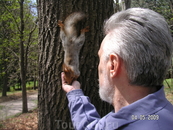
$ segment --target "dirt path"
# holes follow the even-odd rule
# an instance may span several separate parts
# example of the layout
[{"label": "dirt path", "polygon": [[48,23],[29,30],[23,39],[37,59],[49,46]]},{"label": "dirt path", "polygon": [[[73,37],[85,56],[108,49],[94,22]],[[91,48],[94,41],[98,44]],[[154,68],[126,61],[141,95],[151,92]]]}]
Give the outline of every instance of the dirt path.
[{"label": "dirt path", "polygon": [[[12,100],[7,102],[0,103],[0,120],[3,120],[9,117],[13,116],[22,112],[22,98],[20,98],[16,100]],[[28,98],[28,110],[31,110],[37,107],[37,96],[38,94],[36,93],[32,95],[29,95]]]}]

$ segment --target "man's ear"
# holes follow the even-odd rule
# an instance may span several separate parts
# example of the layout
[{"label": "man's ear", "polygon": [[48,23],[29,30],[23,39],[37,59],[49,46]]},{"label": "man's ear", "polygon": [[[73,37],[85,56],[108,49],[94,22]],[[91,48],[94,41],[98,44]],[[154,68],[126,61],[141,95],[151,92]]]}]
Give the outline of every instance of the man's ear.
[{"label": "man's ear", "polygon": [[114,77],[118,74],[120,70],[120,66],[121,62],[120,57],[116,54],[110,54],[109,57],[109,65],[110,73],[110,77]]}]

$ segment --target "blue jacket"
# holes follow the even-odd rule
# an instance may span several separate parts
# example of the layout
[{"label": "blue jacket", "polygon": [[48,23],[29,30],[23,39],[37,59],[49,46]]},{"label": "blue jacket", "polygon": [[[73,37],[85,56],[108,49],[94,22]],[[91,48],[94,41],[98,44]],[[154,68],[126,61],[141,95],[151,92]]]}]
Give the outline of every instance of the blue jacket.
[{"label": "blue jacket", "polygon": [[69,107],[74,128],[77,130],[173,130],[173,106],[165,97],[163,86],[161,89],[154,93],[150,94],[147,96],[129,105],[122,108],[116,113],[113,111],[108,114],[102,118],[99,115],[95,108],[90,102],[89,98],[83,94],[82,90],[81,89],[70,91],[72,92],[67,93],[67,97],[69,102]]}]

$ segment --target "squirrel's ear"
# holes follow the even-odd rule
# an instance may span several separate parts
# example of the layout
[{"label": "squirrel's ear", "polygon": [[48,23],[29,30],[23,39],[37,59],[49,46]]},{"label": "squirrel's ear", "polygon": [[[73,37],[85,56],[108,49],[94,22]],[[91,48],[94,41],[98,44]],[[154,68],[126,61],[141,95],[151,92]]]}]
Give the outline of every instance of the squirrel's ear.
[{"label": "squirrel's ear", "polygon": [[58,26],[62,28],[64,27],[64,25],[62,21],[58,20]]}]

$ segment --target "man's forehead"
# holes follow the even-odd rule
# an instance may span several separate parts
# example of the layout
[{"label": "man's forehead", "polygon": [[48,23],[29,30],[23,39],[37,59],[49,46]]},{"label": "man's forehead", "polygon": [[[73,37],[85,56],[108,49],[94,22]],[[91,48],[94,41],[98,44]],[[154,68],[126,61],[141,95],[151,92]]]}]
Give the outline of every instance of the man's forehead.
[{"label": "man's forehead", "polygon": [[103,40],[100,46],[100,48],[98,52],[99,57],[103,51],[103,47],[105,46],[106,42],[109,42],[109,35],[106,35]]},{"label": "man's forehead", "polygon": [[103,50],[103,43],[104,45],[103,40],[100,46],[100,50],[99,48],[98,55],[100,56]]}]

